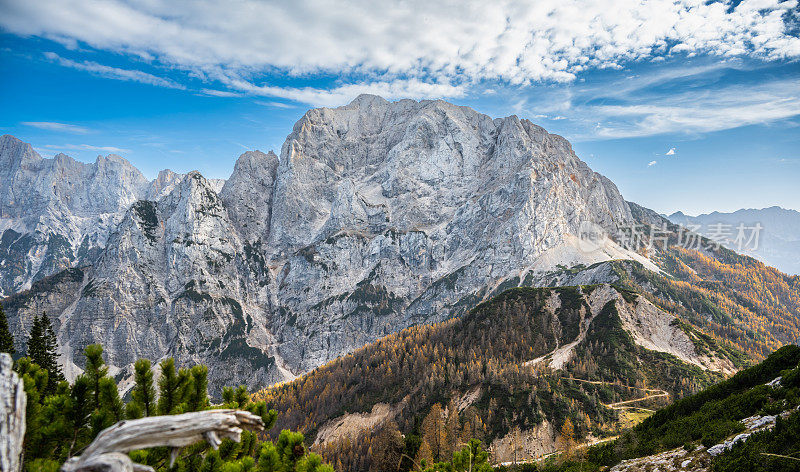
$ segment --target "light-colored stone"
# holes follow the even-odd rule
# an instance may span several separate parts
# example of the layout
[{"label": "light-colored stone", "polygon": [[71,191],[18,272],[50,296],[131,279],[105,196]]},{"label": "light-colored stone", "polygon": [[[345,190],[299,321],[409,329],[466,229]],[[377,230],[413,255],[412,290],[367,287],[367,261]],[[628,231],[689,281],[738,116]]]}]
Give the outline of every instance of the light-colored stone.
[{"label": "light-colored stone", "polygon": [[27,399],[22,381],[12,369],[13,364],[10,356],[5,353],[0,353],[0,472],[18,472],[21,468],[21,457],[26,426],[25,419]]}]

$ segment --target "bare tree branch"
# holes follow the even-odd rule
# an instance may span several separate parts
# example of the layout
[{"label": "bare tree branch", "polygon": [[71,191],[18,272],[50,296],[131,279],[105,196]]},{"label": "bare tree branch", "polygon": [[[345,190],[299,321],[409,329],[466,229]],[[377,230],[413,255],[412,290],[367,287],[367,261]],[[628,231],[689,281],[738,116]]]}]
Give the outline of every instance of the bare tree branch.
[{"label": "bare tree branch", "polygon": [[170,459],[173,463],[180,448],[205,440],[216,449],[224,437],[238,442],[243,430],[263,431],[264,423],[260,417],[247,411],[228,409],[219,409],[175,415],[157,416],[120,422],[102,431],[80,456],[69,460],[61,468],[61,472],[137,472],[152,471],[152,468],[133,463],[125,453],[135,450],[162,446],[173,447]]}]

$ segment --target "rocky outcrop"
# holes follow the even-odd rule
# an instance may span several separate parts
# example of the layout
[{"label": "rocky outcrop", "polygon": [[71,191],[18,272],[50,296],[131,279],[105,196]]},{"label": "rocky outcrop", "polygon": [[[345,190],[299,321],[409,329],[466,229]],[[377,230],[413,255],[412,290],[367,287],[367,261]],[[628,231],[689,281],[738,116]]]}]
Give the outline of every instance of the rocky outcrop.
[{"label": "rocky outcrop", "polygon": [[[546,251],[576,242],[568,237],[577,234],[581,221],[588,220],[608,229],[630,218],[628,207],[613,184],[591,170],[576,157],[567,141],[515,116],[498,120],[442,101],[401,101],[392,104],[376,96],[361,96],[345,108],[310,110],[296,125],[283,146],[276,179],[269,239],[269,259],[276,269],[276,302],[285,308],[274,327],[286,359],[303,359],[292,368],[303,371],[386,333],[416,323],[444,319],[466,297],[513,274],[524,276]],[[538,267],[537,273],[556,266]]]},{"label": "rocky outcrop", "polygon": [[271,219],[272,201],[278,164],[278,157],[271,151],[266,154],[259,151],[248,151],[240,156],[235,165],[233,173],[222,188],[220,195],[240,234],[247,241],[255,243],[268,240]]},{"label": "rocky outcrop", "polygon": [[[588,252],[577,235],[586,221],[609,232],[632,219],[630,208],[611,181],[593,171],[575,155],[568,141],[516,116],[497,119],[442,101],[387,101],[375,96],[361,96],[346,107],[310,110],[296,123],[279,156],[254,151],[243,154],[222,188],[195,172],[183,176],[163,172],[153,183],[131,177],[104,198],[115,222],[104,238],[97,232],[97,255],[91,259],[67,258],[62,266],[88,261],[78,290],[48,284],[17,298],[9,317],[19,343],[33,314],[44,312],[53,318],[64,352],[64,362],[80,370],[80,349],[92,342],[102,342],[115,369],[128,369],[134,358],[175,356],[181,361],[224,365],[213,384],[242,382],[254,386],[287,379],[389,333],[414,324],[443,320],[506,287],[560,282],[605,281],[614,275],[597,268],[578,276],[561,268],[619,258],[645,259],[607,241]],[[4,268],[2,280],[16,280],[9,290],[49,272],[24,269],[17,278]],[[45,161],[17,143],[6,161]],[[109,165],[123,166],[121,160],[108,158]],[[17,251],[23,261],[31,252]],[[49,307],[39,302],[54,297]]]}]

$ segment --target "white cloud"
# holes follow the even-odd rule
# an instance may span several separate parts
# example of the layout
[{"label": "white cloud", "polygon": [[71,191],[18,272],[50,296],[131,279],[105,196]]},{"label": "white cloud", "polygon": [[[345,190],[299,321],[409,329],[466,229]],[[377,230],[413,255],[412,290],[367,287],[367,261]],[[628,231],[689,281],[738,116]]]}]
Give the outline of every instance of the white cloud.
[{"label": "white cloud", "polygon": [[800,82],[792,79],[764,81],[753,85],[729,85],[710,90],[689,91],[660,98],[657,104],[644,99],[618,105],[602,105],[593,107],[591,111],[604,117],[607,124],[611,119],[613,123],[602,126],[597,133],[599,137],[614,138],[644,136],[675,132],[705,133],[755,124],[763,124],[800,115]]},{"label": "white cloud", "polygon": [[22,125],[29,126],[50,131],[64,132],[76,134],[86,134],[91,131],[87,128],[66,123],[52,122],[21,122]]},{"label": "white cloud", "polygon": [[573,142],[642,137],[673,133],[695,135],[751,125],[761,125],[790,120],[800,114],[800,82],[791,75],[782,77],[760,72],[763,65],[753,61],[697,59],[692,61],[672,60],[664,64],[638,67],[634,76],[627,72],[606,75],[606,79],[536,87],[533,94],[528,90],[505,87],[497,93],[507,96],[504,112],[535,119],[563,116],[568,120],[558,122],[556,132],[569,137]]},{"label": "white cloud", "polygon": [[264,101],[257,100],[255,103],[262,106],[287,109],[295,108],[293,105],[281,102],[271,101]]},{"label": "white cloud", "polygon": [[405,98],[416,99],[423,99],[431,97],[449,98],[465,96],[466,92],[466,85],[452,85],[445,83],[429,83],[413,79],[407,80],[397,80],[389,82],[366,82],[344,85],[329,89],[308,87],[300,88],[290,88],[265,85],[260,86],[238,78],[236,79],[224,79],[228,86],[236,90],[258,96],[274,97],[306,103],[318,106],[337,106],[347,103],[359,95],[366,93],[378,95],[388,100]]},{"label": "white cloud", "polygon": [[[129,2],[121,0],[8,0],[0,3],[0,28],[14,34],[49,38],[74,47],[85,45],[187,70],[198,76],[246,81],[253,74],[272,72],[295,75],[335,73],[340,76],[369,77],[372,87],[401,80],[432,84],[426,93],[440,93],[437,84],[458,84],[485,79],[521,84],[542,80],[559,82],[573,80],[578,73],[591,68],[620,68],[627,61],[652,60],[666,54],[708,54],[726,57],[743,55],[768,59],[800,58],[800,39],[790,28],[798,20],[797,0],[745,0],[737,4],[691,0],[602,0],[591,2],[576,0],[499,0],[488,7],[485,2],[411,0],[400,3],[389,0],[303,0],[284,2],[194,0]],[[137,71],[123,71],[89,62],[70,65],[113,77],[164,85],[172,82]],[[341,90],[329,94],[292,88],[293,99],[334,103],[333,97],[345,95]],[[280,97],[262,84],[260,94]],[[367,86],[363,82],[334,88]]]},{"label": "white cloud", "polygon": [[183,85],[177,83],[171,80],[140,71],[117,68],[104,65],[89,61],[78,62],[64,58],[53,52],[46,52],[45,57],[56,62],[62,66],[76,69],[86,71],[98,76],[120,80],[137,82],[152,85],[163,87],[179,89],[186,89]]},{"label": "white cloud", "polygon": [[653,160],[654,161],[650,161],[647,165],[649,167],[653,166],[657,164],[657,161]]},{"label": "white cloud", "polygon": [[132,152],[128,149],[121,148],[110,146],[97,146],[86,144],[66,144],[62,145],[46,145],[43,147],[52,150],[61,151],[65,150],[88,151],[100,152],[119,153],[125,153]]},{"label": "white cloud", "polygon": [[[526,117],[565,116],[570,124],[557,130],[561,134],[566,134],[574,141],[643,137],[670,133],[699,134],[753,125],[763,125],[800,116],[800,82],[793,78],[776,78],[766,74],[760,76],[757,69],[748,69],[737,63],[721,63],[714,65],[692,65],[676,67],[674,62],[641,71],[636,77],[598,81],[588,84],[581,83],[537,88],[537,94],[527,94],[521,103],[515,102],[516,97],[509,98],[509,110]],[[748,81],[729,80],[728,75],[742,76],[743,71],[752,78]]]},{"label": "white cloud", "polygon": [[675,154],[676,149],[673,147],[668,150],[665,155],[670,156]]},{"label": "white cloud", "polygon": [[233,97],[240,97],[243,95],[240,93],[220,90],[208,89],[202,89],[201,92],[204,95],[212,96],[217,97],[224,97],[228,98]]}]

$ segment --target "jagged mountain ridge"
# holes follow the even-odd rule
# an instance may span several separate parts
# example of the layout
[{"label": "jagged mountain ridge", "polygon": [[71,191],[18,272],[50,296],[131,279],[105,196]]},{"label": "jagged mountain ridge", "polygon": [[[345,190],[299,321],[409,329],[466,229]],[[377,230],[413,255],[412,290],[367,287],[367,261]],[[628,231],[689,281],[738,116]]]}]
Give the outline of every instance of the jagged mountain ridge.
[{"label": "jagged mountain ridge", "polygon": [[17,343],[21,344],[34,314],[44,312],[54,319],[68,372],[77,372],[76,354],[92,341],[104,344],[110,365],[125,371],[138,356],[156,359],[174,355],[180,363],[206,362],[218,376],[212,383],[263,385],[293,377],[379,337],[417,323],[442,320],[496,291],[502,281],[533,282],[553,268],[620,258],[636,259],[655,268],[649,261],[610,242],[590,255],[582,251],[576,236],[586,220],[610,232],[632,219],[630,208],[611,181],[590,170],[574,153],[566,140],[515,116],[497,119],[441,101],[386,101],[376,96],[361,96],[345,107],[310,110],[298,121],[282,148],[280,157],[253,151],[242,155],[222,189],[195,172],[182,177],[164,173],[151,184],[142,179],[117,198],[116,223],[94,258],[70,259],[63,265],[83,265],[64,276],[44,280],[5,301]]},{"label": "jagged mountain ridge", "polygon": [[35,281],[69,267],[92,263],[103,248],[109,235],[116,227],[127,209],[139,199],[156,200],[169,193],[183,176],[165,169],[150,183],[138,169],[118,155],[99,156],[93,164],[79,162],[64,154],[58,154],[50,159],[43,158],[28,144],[8,135],[0,136],[0,268],[0,295],[9,295],[28,288]]}]

